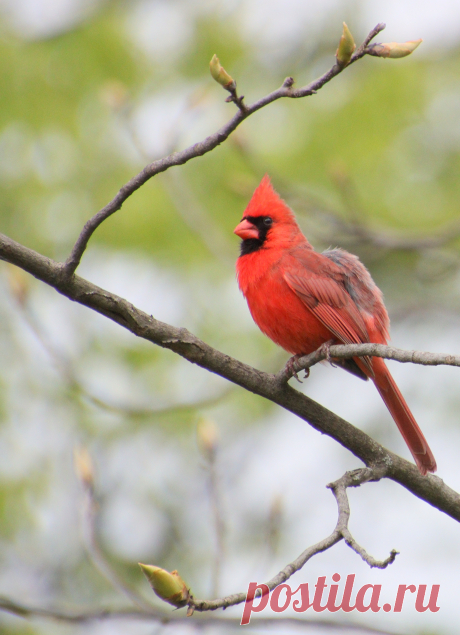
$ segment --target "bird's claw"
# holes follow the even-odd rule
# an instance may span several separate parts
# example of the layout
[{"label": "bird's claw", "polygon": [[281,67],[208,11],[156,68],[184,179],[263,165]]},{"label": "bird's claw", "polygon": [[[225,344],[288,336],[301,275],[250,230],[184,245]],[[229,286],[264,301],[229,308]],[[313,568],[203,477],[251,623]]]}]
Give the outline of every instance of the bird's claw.
[{"label": "bird's claw", "polygon": [[[288,377],[295,377],[295,378],[299,383],[303,383],[299,377],[297,372],[295,369],[295,364],[298,360],[300,357],[299,355],[295,355],[290,358],[286,364],[285,368],[285,372]],[[308,376],[307,374],[306,377]]]},{"label": "bird's claw", "polygon": [[332,367],[336,368],[336,366],[333,362],[330,355],[330,346],[334,344],[334,340],[330,340],[326,342],[325,342],[320,346],[319,351],[323,354],[324,354],[326,359],[330,364]]}]

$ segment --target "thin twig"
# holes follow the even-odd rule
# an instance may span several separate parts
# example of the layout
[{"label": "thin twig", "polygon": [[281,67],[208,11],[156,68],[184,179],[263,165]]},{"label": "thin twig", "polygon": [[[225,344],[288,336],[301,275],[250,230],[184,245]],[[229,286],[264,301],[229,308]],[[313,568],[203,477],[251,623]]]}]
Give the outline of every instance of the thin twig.
[{"label": "thin twig", "polygon": [[[200,240],[206,248],[216,259],[221,261],[224,265],[229,265],[233,250],[228,239],[212,216],[206,213],[183,175],[179,174],[175,171],[170,171],[163,174],[163,183],[176,210],[186,225]],[[124,110],[122,120],[127,132],[131,137],[132,142],[143,161],[148,161],[149,157],[140,139],[132,120],[129,116],[132,108]],[[172,153],[175,149],[178,139],[179,121],[174,121],[167,152]]]},{"label": "thin twig", "polygon": [[[0,609],[24,617],[43,617],[60,621],[78,623],[111,618],[159,619],[166,622],[184,618],[173,617],[163,611],[158,611],[122,581],[107,562],[97,542],[95,531],[95,521],[97,505],[94,496],[93,481],[86,471],[86,478],[81,479],[85,489],[85,529],[87,548],[94,563],[98,569],[114,587],[130,599],[139,608],[135,610],[129,609],[113,610],[109,609],[93,611],[82,611],[72,614],[61,611],[29,607],[6,598],[0,598]],[[335,529],[330,536],[305,550],[299,557],[288,565],[267,583],[270,590],[285,582],[314,556],[332,547],[343,539],[372,567],[384,568],[393,561],[396,555],[394,550],[385,562],[379,562],[367,554],[352,537],[348,529],[350,511],[346,491],[347,487],[356,487],[366,482],[379,480],[385,476],[385,470],[376,471],[365,468],[352,472],[348,472],[339,480],[327,486],[333,491],[338,507],[338,518]],[[189,610],[187,615],[192,615],[194,611],[205,612],[236,605],[244,602],[247,595],[243,592],[215,600],[197,600],[191,597],[188,604]],[[228,624],[233,621],[224,619]]]},{"label": "thin twig", "polygon": [[386,23],[378,23],[369,33],[363,42],[356,50],[351,59],[350,63],[352,63],[363,57],[364,55],[368,54],[368,47],[372,39],[378,35],[382,31],[386,28]]},{"label": "thin twig", "polygon": [[217,468],[217,447],[213,447],[208,454],[209,484],[213,520],[215,537],[215,553],[212,574],[212,595],[218,595],[223,561],[225,554],[225,524],[222,509],[221,493]]},{"label": "thin twig", "polygon": [[82,530],[85,547],[90,558],[95,567],[110,584],[116,590],[127,598],[137,607],[143,611],[154,612],[154,607],[122,579],[108,562],[99,544],[96,531],[96,521],[98,508],[98,504],[95,499],[93,483],[83,482],[84,488],[84,498],[82,508]]},{"label": "thin twig", "polygon": [[[288,580],[291,576],[302,568],[313,557],[329,549],[343,539],[370,567],[385,568],[394,561],[397,553],[393,550],[388,558],[383,561],[378,561],[368,554],[353,538],[348,528],[350,511],[346,489],[350,487],[357,487],[369,481],[377,481],[385,477],[385,470],[381,468],[377,470],[372,470],[368,468],[348,472],[339,480],[326,486],[331,489],[336,499],[338,508],[338,519],[334,531],[326,538],[312,546],[308,547],[297,559],[287,565],[275,576],[266,583],[270,591]],[[246,594],[242,592],[222,598],[211,600],[198,600],[192,597],[188,605],[192,610],[201,611],[210,611],[240,604],[246,600]]]},{"label": "thin twig", "polygon": [[460,355],[440,354],[422,351],[410,351],[381,344],[371,343],[362,343],[364,344],[332,345],[326,350],[321,347],[312,353],[302,357],[287,366],[277,374],[278,381],[286,381],[294,376],[294,372],[299,372],[305,370],[322,361],[328,359],[328,354],[331,359],[338,358],[338,359],[368,356],[372,356],[379,357],[404,363],[410,363],[427,366],[436,366],[443,365],[460,367]]},{"label": "thin twig", "polygon": [[[374,254],[376,248],[381,251],[402,251],[415,252],[440,248],[448,245],[460,237],[460,221],[457,219],[445,222],[440,228],[430,230],[429,235],[419,232],[414,232],[387,230],[381,227],[377,229],[372,228],[365,218],[364,209],[358,204],[356,188],[347,174],[340,176],[342,183],[338,183],[345,207],[349,217],[344,219],[338,210],[329,207],[325,207],[323,201],[311,193],[306,194],[305,190],[286,183],[281,187],[281,191],[299,215],[307,214],[311,217],[317,217],[318,221],[315,225],[313,230],[318,240],[328,245],[337,243],[337,234],[340,233],[340,242],[352,246],[361,246],[372,249]],[[277,175],[277,182],[284,184],[282,175]],[[235,145],[239,151],[244,152],[240,146]]]},{"label": "thin twig", "polygon": [[126,404],[110,402],[99,397],[92,393],[79,381],[70,361],[51,341],[39,323],[38,319],[30,308],[24,304],[17,302],[18,308],[27,325],[40,343],[54,365],[61,375],[67,385],[67,389],[76,394],[78,398],[110,412],[123,414],[128,417],[136,418],[155,417],[178,413],[184,411],[196,410],[208,408],[218,403],[230,393],[231,389],[227,388],[214,395],[195,401],[169,404],[161,407],[150,406],[134,406]]},{"label": "thin twig", "polygon": [[[349,221],[343,219],[334,211],[321,209],[316,204],[315,211],[321,218],[323,222],[318,235],[321,240],[327,243],[337,240],[337,231],[341,232],[341,240],[349,243],[358,244],[387,251],[407,251],[412,252],[439,248],[447,245],[460,237],[460,224],[457,220],[446,223],[443,227],[432,232],[428,235],[410,235],[387,231],[381,229],[375,230],[368,226],[362,219]],[[324,220],[334,227],[329,231],[325,230]],[[297,206],[301,206],[300,200]]]},{"label": "thin twig", "polygon": [[0,597],[0,610],[25,618],[42,618],[71,623],[83,623],[111,618],[132,619],[146,619],[151,620],[155,618],[164,618],[163,613],[159,611],[143,611],[136,609],[129,608],[121,609],[115,609],[107,608],[94,610],[90,609],[79,611],[74,613],[55,609],[46,609],[32,606],[17,602],[9,598]]},{"label": "thin twig", "polygon": [[206,213],[201,204],[192,190],[186,182],[184,176],[175,171],[171,171],[163,175],[163,182],[174,206],[182,219],[193,233],[197,236],[212,255],[226,266],[233,264],[235,255],[235,250],[218,224],[212,216]]},{"label": "thin twig", "polygon": [[218,452],[219,446],[217,425],[211,420],[205,419],[201,419],[198,424],[197,429],[198,444],[202,454],[206,462],[211,512],[215,540],[211,574],[211,594],[216,597],[219,593],[219,586],[223,561],[225,553],[225,524],[222,509],[221,491],[218,470]]},{"label": "thin twig", "polygon": [[[136,609],[126,608],[117,609],[109,608],[81,610],[75,613],[53,609],[45,609],[24,604],[8,598],[0,597],[0,610],[24,618],[38,618],[73,624],[83,624],[95,621],[120,619],[125,620],[129,619],[146,621],[161,620],[163,624],[182,622],[186,619],[182,614],[176,611],[164,612],[141,611]],[[294,617],[260,618],[254,615],[248,627],[293,626],[303,630],[315,629],[328,630],[334,629],[346,633],[359,633],[363,635],[398,635],[397,633],[376,629],[361,623],[350,622],[344,623],[334,620],[303,619]],[[187,628],[203,629],[203,625],[214,624],[233,626],[240,630],[240,618],[229,618],[224,615],[206,615],[201,615],[199,619],[187,621]]]},{"label": "thin twig", "polygon": [[169,415],[179,414],[179,413],[206,409],[216,405],[230,394],[231,390],[227,388],[211,396],[202,398],[201,400],[181,402],[168,404],[160,407],[150,406],[134,406],[124,403],[116,403],[103,400],[96,396],[86,392],[83,395],[88,401],[110,412],[122,414],[128,417],[135,418],[159,417]]},{"label": "thin twig", "polygon": [[[287,581],[293,574],[299,570],[314,556],[327,550],[342,540],[342,535],[335,529],[328,537],[308,548],[295,560],[289,564],[275,576],[265,584],[272,590],[277,586]],[[211,600],[202,600],[191,598],[189,606],[198,611],[211,611],[236,605],[243,603],[246,599],[246,592],[241,592],[217,599]]]},{"label": "thin twig", "polygon": [[352,472],[348,472],[341,478],[327,486],[333,493],[336,499],[339,512],[339,519],[337,527],[341,534],[346,544],[354,551],[372,568],[376,568],[385,569],[388,565],[393,563],[398,553],[396,550],[392,550],[387,558],[382,561],[378,561],[366,552],[364,548],[360,546],[351,534],[348,525],[350,514],[350,510],[347,492],[347,487],[356,487],[371,480],[376,481],[384,477],[384,472],[377,473],[367,468],[363,468]]},{"label": "thin twig", "polygon": [[[237,113],[223,126],[215,133],[209,136],[203,141],[195,144],[179,152],[175,152],[166,157],[148,165],[120,189],[114,199],[87,221],[74,246],[63,268],[62,275],[68,278],[74,274],[80,262],[84,252],[91,237],[101,223],[114,213],[119,210],[128,197],[154,176],[174,166],[183,164],[194,158],[201,156],[211,151],[227,139],[232,132],[249,116],[271,103],[281,98],[301,98],[315,94],[327,83],[346,68],[336,63],[330,69],[320,77],[301,88],[293,89],[293,78],[287,78],[281,87],[249,106],[244,106],[238,97],[236,103],[239,109]],[[367,53],[367,46],[374,36],[385,28],[385,24],[378,24],[368,35],[362,44],[351,58],[350,64],[355,62]]]},{"label": "thin twig", "polygon": [[238,96],[236,88],[236,82],[233,87],[225,88],[230,91],[230,95],[225,101],[229,103],[232,102],[238,107],[243,114],[246,114],[248,109],[246,105],[243,101],[244,99],[244,95]]}]

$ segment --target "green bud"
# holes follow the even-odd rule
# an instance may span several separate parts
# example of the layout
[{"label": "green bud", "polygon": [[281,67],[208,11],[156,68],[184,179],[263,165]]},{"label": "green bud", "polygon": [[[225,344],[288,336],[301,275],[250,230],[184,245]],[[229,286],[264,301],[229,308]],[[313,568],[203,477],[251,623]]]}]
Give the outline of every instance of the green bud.
[{"label": "green bud", "polygon": [[409,55],[419,46],[423,39],[419,39],[414,41],[408,41],[404,43],[391,42],[389,43],[378,43],[368,46],[368,52],[372,55],[385,58],[401,58]]},{"label": "green bud", "polygon": [[350,62],[352,55],[356,48],[356,45],[353,37],[346,23],[343,21],[343,32],[336,52],[336,56],[337,62],[339,66],[343,67],[347,66]]},{"label": "green bud", "polygon": [[234,79],[229,75],[221,65],[217,56],[214,55],[210,63],[210,71],[213,78],[227,90],[232,90],[236,87],[236,83]]},{"label": "green bud", "polygon": [[161,599],[169,603],[178,608],[186,605],[190,597],[189,592],[185,583],[176,570],[169,572],[159,567],[139,563],[140,568],[146,577],[156,595]]}]

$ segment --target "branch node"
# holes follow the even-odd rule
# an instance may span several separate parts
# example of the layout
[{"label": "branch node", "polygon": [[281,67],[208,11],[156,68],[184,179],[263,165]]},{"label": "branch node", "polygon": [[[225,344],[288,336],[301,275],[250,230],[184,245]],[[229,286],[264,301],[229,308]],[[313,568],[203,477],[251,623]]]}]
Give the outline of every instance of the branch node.
[{"label": "branch node", "polygon": [[375,37],[382,31],[386,28],[386,23],[378,23],[371,31],[360,46],[354,53],[351,58],[350,63],[352,63],[356,61],[368,53],[368,47],[371,40]]},{"label": "branch node", "polygon": [[338,480],[327,485],[327,486],[333,493],[337,503],[338,509],[338,518],[336,530],[341,536],[347,545],[356,553],[372,568],[377,568],[384,569],[394,561],[398,552],[392,550],[388,558],[383,561],[378,561],[366,552],[364,548],[359,545],[353,537],[348,527],[350,515],[350,510],[347,492],[347,487],[357,487],[366,482],[378,480],[383,477],[371,468],[366,467],[347,472]]},{"label": "branch node", "polygon": [[[87,247],[88,242],[96,230],[109,216],[118,211],[126,200],[147,181],[159,173],[177,165],[181,165],[212,150],[225,140],[245,118],[265,106],[282,97],[298,98],[316,94],[315,93],[344,69],[337,63],[319,78],[299,90],[291,90],[294,80],[291,76],[284,80],[282,87],[287,90],[278,89],[248,106],[243,101],[244,96],[239,97],[236,91],[236,83],[220,64],[218,57],[214,56],[210,64],[210,70],[213,77],[231,96],[226,102],[233,101],[240,111],[221,129],[201,142],[193,145],[180,152],[175,152],[164,158],[147,165],[144,169],[121,188],[113,200],[88,220],[73,247],[71,253],[64,266],[64,281],[71,278],[75,272]],[[373,37],[386,27],[381,22],[371,31],[357,51],[351,56],[350,64],[366,54],[366,49]]]}]

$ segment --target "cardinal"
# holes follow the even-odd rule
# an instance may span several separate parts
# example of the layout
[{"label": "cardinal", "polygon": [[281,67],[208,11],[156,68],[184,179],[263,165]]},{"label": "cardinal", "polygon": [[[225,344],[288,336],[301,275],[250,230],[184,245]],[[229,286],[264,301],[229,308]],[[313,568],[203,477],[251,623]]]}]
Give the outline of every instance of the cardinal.
[{"label": "cardinal", "polygon": [[[389,337],[389,320],[381,292],[358,257],[340,249],[329,249],[321,253],[316,252],[302,233],[291,210],[272,187],[269,177],[265,176],[255,191],[234,233],[242,239],[240,253],[236,267],[239,286],[247,301],[252,317],[263,333],[296,358],[313,352],[323,345],[373,343],[387,344]],[[365,380],[372,380],[400,431],[422,475],[436,471],[436,462],[426,440],[382,358],[374,357],[358,357],[350,359],[334,359],[335,364]]]}]

